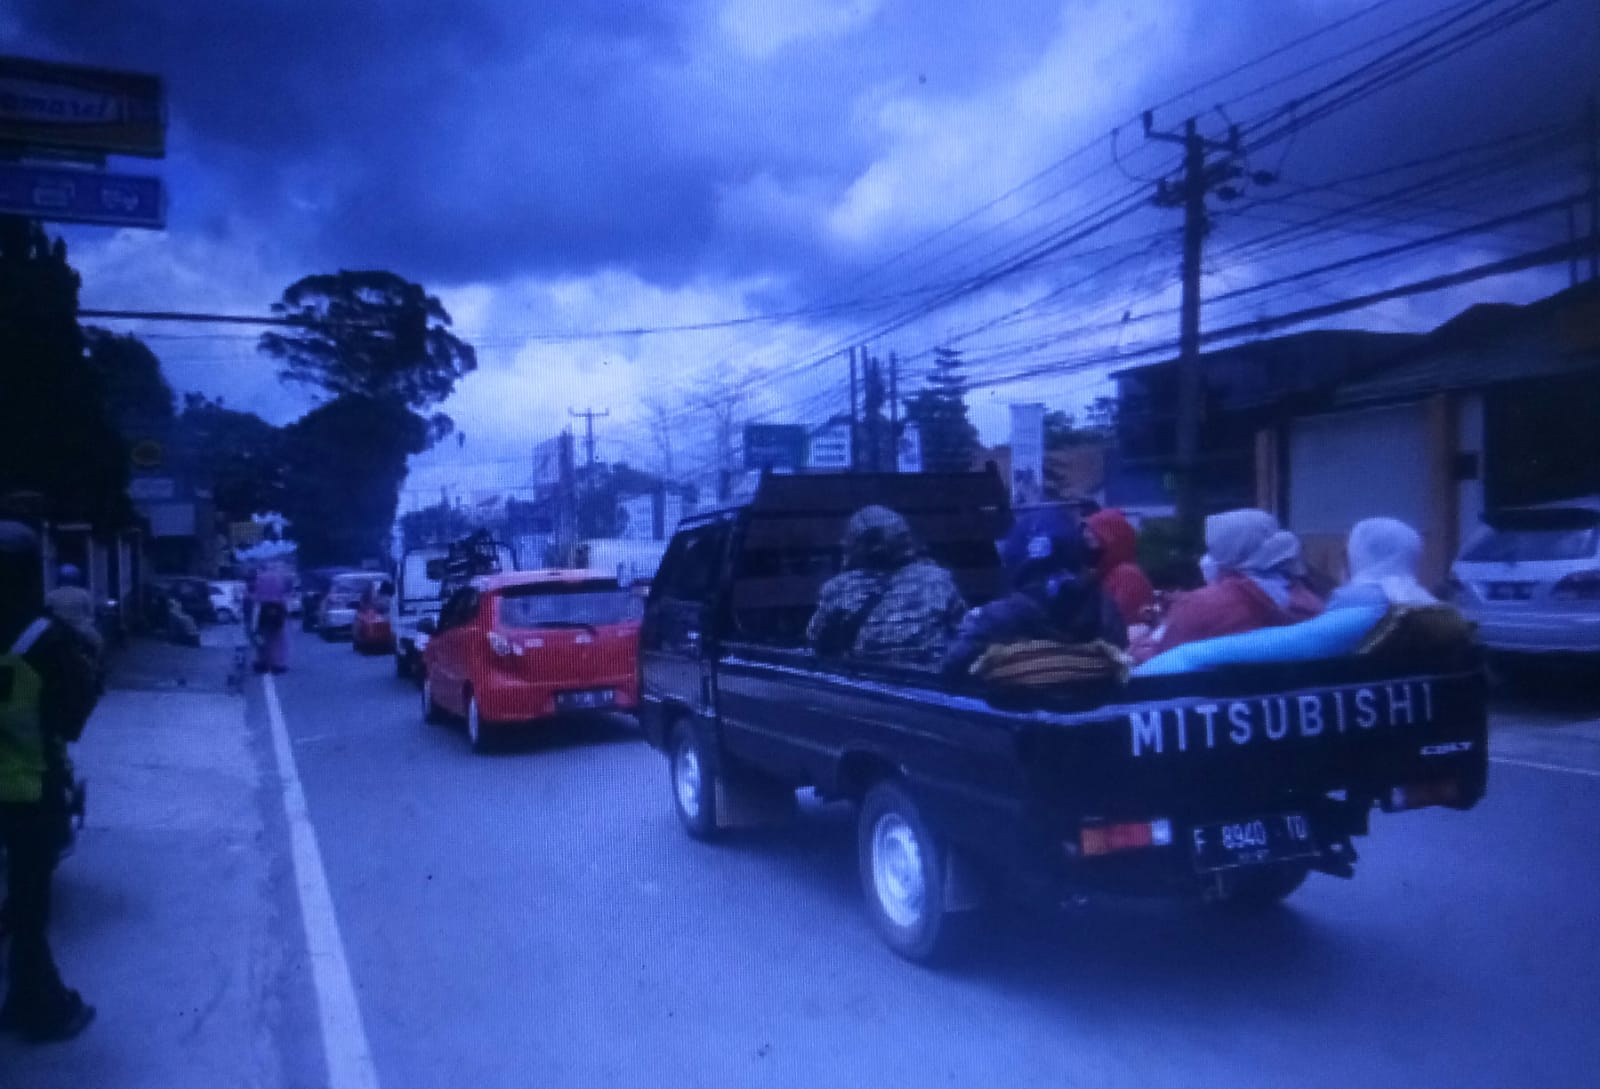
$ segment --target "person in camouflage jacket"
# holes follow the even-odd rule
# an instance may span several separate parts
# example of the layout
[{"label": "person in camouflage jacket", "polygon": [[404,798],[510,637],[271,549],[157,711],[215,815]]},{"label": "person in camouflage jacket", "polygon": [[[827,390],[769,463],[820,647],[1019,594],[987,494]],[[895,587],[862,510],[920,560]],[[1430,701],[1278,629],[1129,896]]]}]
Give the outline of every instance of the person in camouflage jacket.
[{"label": "person in camouflage jacket", "polygon": [[891,664],[934,667],[941,661],[967,607],[949,572],[924,556],[905,518],[882,506],[867,506],[850,518],[843,540],[844,570],[823,586],[816,612],[808,625],[807,638],[819,655],[842,656]]}]

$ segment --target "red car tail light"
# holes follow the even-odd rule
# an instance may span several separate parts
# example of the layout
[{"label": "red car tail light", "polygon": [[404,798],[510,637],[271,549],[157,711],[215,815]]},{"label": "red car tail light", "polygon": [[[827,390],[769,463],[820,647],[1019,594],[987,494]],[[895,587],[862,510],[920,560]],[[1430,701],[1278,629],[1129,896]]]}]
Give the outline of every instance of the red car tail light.
[{"label": "red car tail light", "polygon": [[1552,592],[1552,597],[1561,600],[1600,600],[1600,569],[1575,572],[1563,578],[1557,583]]}]

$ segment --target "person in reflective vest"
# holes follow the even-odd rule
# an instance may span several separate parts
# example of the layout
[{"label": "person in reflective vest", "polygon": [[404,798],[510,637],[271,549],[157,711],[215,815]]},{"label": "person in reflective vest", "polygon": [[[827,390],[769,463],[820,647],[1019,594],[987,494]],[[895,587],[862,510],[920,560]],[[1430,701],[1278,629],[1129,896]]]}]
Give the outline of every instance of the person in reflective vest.
[{"label": "person in reflective vest", "polygon": [[5,846],[7,902],[2,912],[11,943],[6,997],[0,1008],[0,1028],[39,1042],[69,1039],[84,1031],[95,1011],[62,982],[47,940],[53,872],[67,834],[71,776],[66,749],[81,734],[98,693],[95,669],[71,630],[44,612],[37,537],[22,523],[0,521],[0,840]]}]

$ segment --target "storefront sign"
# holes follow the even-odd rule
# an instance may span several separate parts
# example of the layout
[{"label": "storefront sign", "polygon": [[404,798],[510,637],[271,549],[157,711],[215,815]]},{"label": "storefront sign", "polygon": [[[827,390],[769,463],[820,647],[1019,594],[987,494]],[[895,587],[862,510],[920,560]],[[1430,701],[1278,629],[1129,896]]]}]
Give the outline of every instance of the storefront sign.
[{"label": "storefront sign", "polygon": [[157,76],[105,70],[12,57],[0,57],[0,143],[35,149],[164,158],[166,124],[163,86]]}]

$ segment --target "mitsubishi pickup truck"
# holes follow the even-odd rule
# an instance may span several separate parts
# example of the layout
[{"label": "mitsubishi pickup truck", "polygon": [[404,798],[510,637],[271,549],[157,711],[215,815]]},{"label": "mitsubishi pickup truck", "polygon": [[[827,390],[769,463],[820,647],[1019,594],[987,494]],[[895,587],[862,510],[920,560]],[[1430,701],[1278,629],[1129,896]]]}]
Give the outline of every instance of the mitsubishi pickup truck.
[{"label": "mitsubishi pickup truck", "polygon": [[1472,646],[1288,664],[1265,664],[1060,689],[1003,689],[927,671],[817,657],[803,635],[822,584],[838,570],[843,524],[862,505],[882,503],[905,516],[932,558],[950,570],[968,603],[982,603],[1005,589],[995,543],[1012,522],[1002,483],[992,472],[964,474],[765,475],[746,506],[692,517],[676,530],[650,593],[640,637],[641,723],[647,740],[667,757],[672,804],[687,834],[707,841],[754,815],[793,810],[797,789],[857,805],[859,874],[870,916],[889,947],[911,960],[935,959],[968,924],[965,914],[1000,896],[1053,902],[1099,893],[1190,897],[1241,907],[1268,906],[1293,893],[1312,872],[1351,878],[1372,816],[1436,806],[1470,810],[1486,793],[1486,682]]}]

